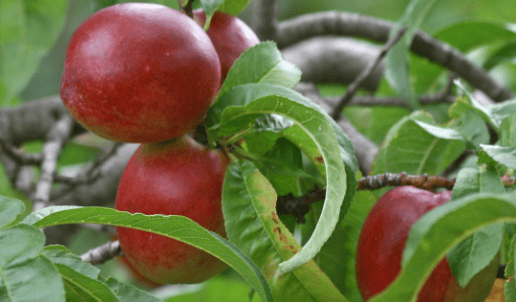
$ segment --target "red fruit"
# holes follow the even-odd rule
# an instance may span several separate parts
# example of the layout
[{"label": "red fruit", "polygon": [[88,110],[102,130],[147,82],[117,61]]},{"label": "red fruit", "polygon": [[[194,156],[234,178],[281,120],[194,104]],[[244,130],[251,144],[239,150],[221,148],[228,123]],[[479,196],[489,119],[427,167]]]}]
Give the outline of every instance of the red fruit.
[{"label": "red fruit", "polygon": [[[216,12],[213,16],[210,23],[210,27],[207,33],[216,49],[220,60],[221,68],[221,80],[223,81],[226,77],[229,70],[235,61],[244,51],[260,42],[259,38],[256,35],[243,21],[229,14],[221,12]],[[196,17],[204,27],[206,20],[205,12],[199,9],[193,12],[195,19]]]},{"label": "red fruit", "polygon": [[[365,221],[358,242],[356,261],[356,273],[359,288],[364,300],[368,300],[388,287],[400,272],[402,255],[411,226],[428,211],[449,201],[451,197],[451,191],[443,191],[436,194],[410,186],[403,186],[394,188],[381,197],[372,208]],[[474,277],[465,288],[461,288],[454,276],[446,258],[439,263],[427,280],[419,294],[417,302],[469,301],[467,302],[482,301],[487,297],[495,279],[499,260],[498,256],[492,263]]]},{"label": "red fruit", "polygon": [[161,5],[140,3],[126,3],[109,7],[97,12],[82,23],[71,38],[67,51],[60,91],[62,100],[75,119],[86,128],[98,135],[111,140],[123,142],[154,142],[168,140],[186,134],[202,121],[220,86],[220,65],[216,51],[208,36],[196,22],[177,11]]},{"label": "red fruit", "polygon": [[116,260],[124,266],[127,270],[131,276],[134,280],[148,288],[155,288],[161,286],[161,284],[156,283],[146,278],[136,271],[131,265],[125,256],[118,256],[117,255]]},{"label": "red fruit", "polygon": [[[173,141],[141,145],[129,161],[120,181],[117,193],[115,209],[134,213],[176,215],[182,215],[188,217],[207,229],[225,237],[225,232],[221,201],[222,187],[225,171],[229,163],[227,158],[220,152],[210,150],[198,144],[189,137],[185,136]],[[146,278],[160,284],[189,283],[201,282],[221,272],[226,268],[226,264],[205,252],[181,242],[160,235],[128,228],[117,228],[117,234],[122,250],[133,268]]]}]

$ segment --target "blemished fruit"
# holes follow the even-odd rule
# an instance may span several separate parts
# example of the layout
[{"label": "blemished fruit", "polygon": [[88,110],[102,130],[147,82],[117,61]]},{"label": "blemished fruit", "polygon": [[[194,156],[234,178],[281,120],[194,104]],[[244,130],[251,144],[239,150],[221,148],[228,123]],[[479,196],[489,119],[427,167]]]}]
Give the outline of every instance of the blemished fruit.
[{"label": "blemished fruit", "polygon": [[100,136],[113,141],[142,143],[164,141],[186,134],[202,121],[220,87],[220,65],[217,53],[210,39],[197,22],[177,11],[162,5],[141,3],[125,3],[111,6],[101,10],[91,16],[80,25],[69,42],[60,89],[60,95],[65,105],[76,120],[87,129]]},{"label": "blemished fruit", "polygon": [[[449,201],[451,197],[451,191],[442,191],[435,194],[431,192],[410,186],[403,186],[392,189],[382,196],[372,208],[365,221],[358,242],[356,261],[356,272],[359,289],[365,301],[387,288],[400,272],[402,255],[411,226],[428,211]],[[489,265],[472,278],[465,288],[461,288],[454,276],[446,258],[440,262],[429,277],[418,295],[418,302],[456,302],[460,301],[469,302],[484,301],[494,283],[499,262],[498,256]]]},{"label": "blemished fruit", "polygon": [[[229,14],[222,12],[215,12],[211,20],[209,29],[207,33],[216,49],[221,63],[221,80],[223,81],[226,77],[229,70],[235,61],[244,51],[260,42],[259,38],[256,35],[243,21]],[[205,12],[199,9],[193,12],[195,18],[203,25],[206,23],[206,17]]]},{"label": "blemished fruit", "polygon": [[[133,213],[175,215],[186,216],[211,231],[225,237],[225,229],[221,202],[222,186],[226,169],[229,164],[228,158],[221,151],[212,151],[197,143],[186,135],[175,140],[160,143],[144,144],[138,148],[128,163],[120,181],[117,193],[115,209]],[[213,256],[196,248],[164,236],[133,229],[118,227],[117,234],[124,255],[135,270],[146,278],[160,284],[193,283],[202,282],[223,271],[228,266]]]}]

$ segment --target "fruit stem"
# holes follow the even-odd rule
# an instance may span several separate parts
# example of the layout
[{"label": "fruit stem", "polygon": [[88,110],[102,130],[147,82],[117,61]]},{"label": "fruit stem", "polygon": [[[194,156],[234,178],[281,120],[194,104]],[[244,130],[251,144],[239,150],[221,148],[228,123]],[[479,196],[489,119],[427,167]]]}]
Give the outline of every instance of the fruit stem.
[{"label": "fruit stem", "polygon": [[[188,16],[193,19],[193,12],[192,5],[194,1],[195,0],[178,0],[178,3],[182,11]],[[186,5],[183,6],[183,2],[186,1]]]},{"label": "fruit stem", "polygon": [[248,152],[243,148],[237,145],[233,145],[233,153],[240,156],[241,157],[251,160],[259,160],[261,159],[257,156]]},{"label": "fruit stem", "polygon": [[234,144],[238,142],[241,139],[251,133],[255,131],[255,129],[251,127],[239,132],[234,135],[230,137],[226,140],[226,144]]}]

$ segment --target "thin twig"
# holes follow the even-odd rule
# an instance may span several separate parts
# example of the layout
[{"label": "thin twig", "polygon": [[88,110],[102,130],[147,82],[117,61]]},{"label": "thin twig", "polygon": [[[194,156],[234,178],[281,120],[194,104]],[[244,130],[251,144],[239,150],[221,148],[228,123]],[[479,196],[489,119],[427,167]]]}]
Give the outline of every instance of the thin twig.
[{"label": "thin twig", "polygon": [[[364,96],[357,96],[352,98],[350,102],[346,105],[351,106],[365,106],[369,107],[378,106],[387,106],[400,107],[404,108],[411,109],[410,105],[403,98],[395,97],[386,97]],[[424,106],[425,105],[445,103],[451,104],[455,101],[455,97],[443,92],[441,92],[436,94],[419,96],[418,99],[419,103]],[[333,107],[335,103],[339,102],[340,97],[324,97],[324,100],[328,105]]]},{"label": "thin twig", "polygon": [[77,186],[87,184],[91,184],[98,180],[102,175],[100,167],[108,160],[115,155],[117,151],[124,143],[115,142],[111,147],[105,154],[98,157],[88,169],[73,177],[68,177],[60,175],[55,175],[55,182],[65,185],[55,189],[52,193],[52,198],[58,198],[64,194],[71,191]]},{"label": "thin twig", "polygon": [[36,190],[33,197],[34,205],[34,210],[38,210],[45,207],[48,203],[55,173],[57,166],[57,160],[61,152],[64,145],[69,138],[73,127],[73,120],[71,116],[67,114],[65,114],[56,122],[54,126],[49,132],[43,148],[43,157],[41,165],[41,175],[36,186]]},{"label": "thin twig", "polygon": [[474,152],[470,150],[464,150],[457,159],[454,160],[440,175],[443,177],[448,177],[451,173],[455,172],[462,167],[463,164],[467,158],[474,154]]},{"label": "thin twig", "polygon": [[[392,186],[413,186],[422,189],[434,192],[439,188],[443,188],[447,190],[452,190],[455,184],[456,178],[450,179],[439,176],[428,176],[428,174],[416,175],[410,175],[404,173],[388,173],[363,177],[358,182],[357,190],[375,190]],[[297,218],[298,223],[304,223],[304,216],[309,210],[309,205],[318,201],[324,200],[326,192],[324,189],[316,188],[299,197],[295,197],[291,194],[278,197],[277,204],[277,210],[278,214],[290,214]],[[505,174],[501,179],[505,187],[511,187],[515,185],[515,179]]]},{"label": "thin twig", "polygon": [[42,161],[42,154],[32,153],[28,154],[24,152],[13,146],[6,141],[0,137],[0,149],[2,150],[16,162],[19,166],[26,165],[39,165]]},{"label": "thin twig", "polygon": [[386,174],[368,176],[364,177],[359,180],[357,190],[374,190],[390,186],[412,186],[430,191],[434,191],[438,188],[444,188],[448,190],[452,190],[455,183],[455,179],[449,179],[439,176],[428,176],[428,174],[416,175],[409,175],[403,172],[404,173],[384,173]]},{"label": "thin twig", "polygon": [[119,240],[115,241],[111,241],[104,244],[100,246],[90,250],[81,256],[81,260],[89,263],[95,265],[103,264],[107,261],[112,259],[117,256],[121,255],[122,251],[119,244]]},{"label": "thin twig", "polygon": [[305,214],[309,212],[310,208],[309,205],[317,201],[324,199],[326,191],[317,187],[317,188],[300,197],[295,197],[291,194],[286,195],[278,197],[277,201],[277,205],[276,209],[278,214],[289,214],[293,215],[296,219],[298,223],[305,223]]},{"label": "thin twig", "polygon": [[360,87],[362,83],[370,74],[383,59],[391,48],[398,42],[405,33],[407,31],[407,27],[400,29],[384,46],[374,61],[365,68],[349,86],[345,93],[342,97],[339,102],[334,108],[330,115],[336,120],[341,116],[343,108],[350,102],[353,97]]}]

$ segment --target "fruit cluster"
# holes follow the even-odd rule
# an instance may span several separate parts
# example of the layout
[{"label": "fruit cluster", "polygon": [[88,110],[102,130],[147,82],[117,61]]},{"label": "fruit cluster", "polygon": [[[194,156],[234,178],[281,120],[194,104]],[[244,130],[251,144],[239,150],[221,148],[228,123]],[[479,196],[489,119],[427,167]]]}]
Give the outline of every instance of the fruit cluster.
[{"label": "fruit cluster", "polygon": [[[142,143],[130,160],[120,180],[115,206],[118,210],[148,214],[183,215],[224,237],[225,231],[221,205],[222,184],[229,161],[222,152],[210,150],[198,144],[186,135],[202,122],[232,64],[248,48],[259,43],[259,39],[241,20],[219,11],[212,17],[210,29],[206,32],[202,28],[206,18],[203,11],[194,11],[194,20],[176,10],[158,4],[127,3],[110,6],[97,12],[82,23],[71,38],[67,51],[60,91],[62,100],[74,118],[87,129],[100,136],[114,141]],[[117,228],[117,235],[126,258],[132,267],[146,278],[158,283],[195,283],[203,281],[221,272],[227,266],[214,257],[193,247],[163,236],[127,228]]]}]

